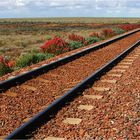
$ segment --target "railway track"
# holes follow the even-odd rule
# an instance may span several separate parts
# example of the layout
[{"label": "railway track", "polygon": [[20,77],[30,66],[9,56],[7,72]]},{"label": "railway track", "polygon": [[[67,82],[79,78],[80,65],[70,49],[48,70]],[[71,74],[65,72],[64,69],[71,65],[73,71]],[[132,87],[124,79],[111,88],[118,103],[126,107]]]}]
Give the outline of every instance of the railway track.
[{"label": "railway track", "polygon": [[140,65],[140,46],[131,53],[124,58],[114,67],[110,70],[93,84],[93,86],[91,81],[91,86],[84,90],[83,92],[67,105],[64,106],[56,115],[56,116],[31,135],[32,139],[56,140],[56,139],[61,140],[79,140],[108,139],[140,139],[139,127],[140,125],[139,113],[140,105],[140,87],[139,89],[140,71],[139,69]]},{"label": "railway track", "polygon": [[[50,65],[44,66],[40,68],[36,68],[32,71],[28,73],[15,77],[12,79],[5,81],[1,83],[2,86],[1,91],[4,91],[1,95],[1,110],[5,112],[5,114],[0,116],[3,123],[3,128],[0,130],[3,136],[8,134],[12,132],[15,128],[19,127],[22,123],[26,122],[25,124],[10,135],[6,138],[24,138],[27,132],[29,132],[35,125],[35,128],[42,124],[42,120],[46,121],[47,119],[43,120],[44,116],[46,118],[47,113],[51,113],[53,105],[49,106],[48,105],[52,102],[55,101],[53,104],[59,105],[64,104],[69,97],[73,98],[73,94],[69,95],[70,91],[74,93],[79,91],[79,87],[72,88],[79,83],[80,90],[84,89],[89,83],[94,81],[96,78],[93,80],[88,80],[86,83],[85,80],[81,83],[81,81],[89,76],[94,72],[99,73],[95,77],[101,76],[104,71],[109,69],[104,68],[99,72],[99,68],[101,67],[109,61],[110,61],[125,50],[129,49],[116,60],[116,63],[123,57],[139,44],[139,42],[132,46],[132,48],[128,49],[128,46],[131,46],[135,42],[139,40],[140,36],[139,32],[131,35],[126,37],[127,38],[122,38],[113,43],[111,42],[99,45],[98,48],[103,48],[92,52],[93,48],[84,51],[79,53],[76,57],[78,59],[74,59],[76,54],[68,59],[70,57],[66,57],[67,60],[64,60],[63,65],[61,63],[63,59],[58,60],[58,62],[54,62]],[[32,119],[28,122],[29,119],[42,110],[47,107],[48,106],[47,111],[45,110],[36,116],[41,117],[41,119],[36,118],[36,117]],[[32,79],[31,79],[35,74],[40,75]],[[108,66],[114,66],[114,61]],[[20,84],[15,86],[15,83],[18,82],[18,84],[21,79]],[[47,73],[43,72],[45,69],[48,71]],[[108,52],[108,55],[107,55],[103,52]],[[63,95],[65,97],[58,98]],[[23,132],[19,133],[20,129]],[[62,103],[58,101],[63,100]],[[22,112],[18,111],[22,109]],[[44,74],[41,75],[42,71]],[[55,69],[51,68],[55,67]],[[69,89],[74,88],[71,90]],[[57,100],[55,99],[60,98]],[[102,47],[107,46],[108,47]],[[70,61],[73,60],[75,61]]]}]

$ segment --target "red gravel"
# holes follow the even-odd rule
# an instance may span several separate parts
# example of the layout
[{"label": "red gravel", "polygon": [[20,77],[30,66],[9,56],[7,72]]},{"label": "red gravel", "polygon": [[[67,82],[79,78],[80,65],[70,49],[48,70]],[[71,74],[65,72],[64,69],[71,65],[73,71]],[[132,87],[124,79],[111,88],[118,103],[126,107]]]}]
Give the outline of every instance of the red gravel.
[{"label": "red gravel", "polygon": [[[96,86],[103,86],[101,80],[94,83],[93,87],[87,89],[83,92],[83,95],[89,94],[94,96],[95,94],[104,96],[101,100],[95,99],[96,100],[88,99],[83,96],[79,96],[71,103],[60,110],[54,119],[50,120],[48,123],[43,126],[34,134],[33,139],[43,139],[49,136],[64,138],[67,140],[77,140],[84,139],[82,140],[103,139],[112,139],[110,140],[119,139],[134,139],[139,140],[140,138],[140,82],[140,46],[134,50],[129,56],[133,56],[139,52],[139,56],[135,60],[133,64],[128,68],[126,70],[122,75],[122,77],[117,79],[117,84],[107,85],[105,86],[111,88],[111,90],[107,92],[97,92],[92,89]],[[65,124],[62,122],[67,118],[78,118],[83,119],[81,123],[77,125]],[[78,105],[92,105],[93,109],[89,111],[77,109]],[[100,79],[107,79],[110,77],[106,75],[113,70],[110,71]],[[112,80],[114,79],[112,76]],[[112,69],[118,68],[117,67]]]},{"label": "red gravel", "polygon": [[[75,83],[70,83],[73,82],[78,82],[82,80],[88,76],[107,62],[134,43],[140,38],[140,32],[126,38],[116,42],[110,45],[109,46],[88,54],[76,60],[66,64],[48,72],[48,73],[42,75],[39,77],[46,78],[47,78],[49,82],[47,83],[39,81],[39,78],[34,79],[30,80],[19,86],[13,87],[8,91],[12,92],[17,93],[17,96],[15,97],[8,96],[4,93],[0,95],[0,100],[1,104],[0,106],[0,110],[2,113],[0,115],[0,134],[1,136],[6,135],[13,131],[14,129],[18,127],[27,119],[33,116],[44,109],[45,108],[53,101],[58,97],[56,96],[60,96],[62,95],[71,88],[77,84]],[[32,86],[36,88],[36,92],[28,89],[23,89],[23,85],[27,85]]]}]

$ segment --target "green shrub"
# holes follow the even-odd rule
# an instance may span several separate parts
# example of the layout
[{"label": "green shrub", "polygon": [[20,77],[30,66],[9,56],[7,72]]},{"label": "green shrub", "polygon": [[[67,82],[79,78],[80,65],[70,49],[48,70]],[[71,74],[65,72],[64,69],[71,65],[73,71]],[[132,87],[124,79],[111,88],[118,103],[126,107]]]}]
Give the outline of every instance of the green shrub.
[{"label": "green shrub", "polygon": [[81,42],[77,41],[70,41],[69,44],[70,50],[78,49],[79,48],[85,45]]},{"label": "green shrub", "polygon": [[47,40],[51,40],[49,39],[53,38],[49,35],[47,35],[45,39]]},{"label": "green shrub", "polygon": [[114,34],[118,34],[118,35],[126,32],[122,29],[117,27],[115,27],[111,29],[116,33]]},{"label": "green shrub", "polygon": [[8,67],[2,63],[0,63],[0,76],[2,76],[10,72],[12,72],[12,69]]},{"label": "green shrub", "polygon": [[29,53],[25,54],[24,54],[19,57],[16,63],[16,65],[18,68],[22,68],[26,66],[28,66],[32,64],[33,64],[33,55]]},{"label": "green shrub", "polygon": [[91,44],[101,41],[101,39],[100,38],[93,36],[89,36],[91,37],[87,37],[86,40],[88,45]]},{"label": "green shrub", "polygon": [[16,67],[18,68],[22,68],[28,66],[30,66],[31,65],[39,62],[50,58],[54,56],[55,55],[51,54],[45,53],[47,54],[43,53],[28,53],[26,54],[25,54],[19,57],[19,58],[16,63]]},{"label": "green shrub", "polygon": [[33,54],[33,63],[37,63],[44,60],[48,59],[52,57],[54,57],[54,55],[53,54],[45,53],[35,53],[37,54]]}]

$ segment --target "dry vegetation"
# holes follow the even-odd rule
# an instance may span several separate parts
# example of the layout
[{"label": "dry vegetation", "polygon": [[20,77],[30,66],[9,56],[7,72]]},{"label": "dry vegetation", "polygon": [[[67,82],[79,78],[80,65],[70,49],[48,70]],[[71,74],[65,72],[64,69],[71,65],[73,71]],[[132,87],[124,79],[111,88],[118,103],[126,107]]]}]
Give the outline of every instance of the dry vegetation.
[{"label": "dry vegetation", "polygon": [[115,25],[119,23],[136,23],[140,22],[140,18],[45,18],[40,18],[36,19],[32,18],[34,19],[1,19],[0,22],[0,54],[2,55],[6,55],[14,57],[16,57],[23,53],[30,51],[33,49],[37,49],[40,45],[50,38],[56,35],[64,37],[68,34],[75,33],[81,35],[85,37],[94,31],[98,31],[104,28],[110,27]]},{"label": "dry vegetation", "polygon": [[[118,25],[122,25],[133,24],[140,25],[140,18],[126,18],[128,19],[122,18],[45,18],[31,19],[0,19],[0,60],[2,63],[0,70],[6,67],[10,65],[11,66],[15,64],[8,60],[14,60],[18,65],[14,70],[20,68],[18,67],[23,67],[40,61],[65,52],[96,42],[127,31],[127,29],[122,30],[123,29],[118,29]],[[44,48],[42,49],[50,53],[48,54],[44,54],[40,53],[40,49]],[[43,46],[46,41],[52,39],[49,43]],[[56,41],[57,42],[61,42],[63,45],[57,45]],[[22,60],[19,66],[19,58]],[[66,41],[68,45],[64,45]],[[5,74],[5,68],[4,73],[0,74],[1,75]],[[13,70],[8,69],[8,72]],[[22,57],[25,53],[26,56]],[[59,37],[61,38],[56,38],[56,36]],[[52,51],[52,46],[54,47]],[[48,44],[51,43],[51,45]]]}]

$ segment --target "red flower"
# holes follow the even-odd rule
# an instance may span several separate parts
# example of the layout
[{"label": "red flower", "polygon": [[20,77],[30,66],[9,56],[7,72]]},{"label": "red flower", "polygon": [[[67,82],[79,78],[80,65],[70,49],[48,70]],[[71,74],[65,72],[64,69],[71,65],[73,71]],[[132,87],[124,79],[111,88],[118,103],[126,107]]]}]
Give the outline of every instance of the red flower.
[{"label": "red flower", "polygon": [[7,62],[7,66],[10,68],[14,67],[15,65],[15,61],[10,60],[10,61]]},{"label": "red flower", "polygon": [[89,35],[91,37],[96,37],[100,38],[101,36],[102,35],[98,32],[94,32]]},{"label": "red flower", "polygon": [[5,66],[11,68],[15,65],[15,61],[10,60],[6,60],[3,56],[0,56],[0,63],[4,64]]},{"label": "red flower", "polygon": [[64,51],[69,49],[68,46],[69,44],[59,37],[54,37],[53,39],[49,40],[43,45],[40,47],[43,52],[47,51],[49,53],[60,53],[64,52],[66,52]]},{"label": "red flower", "polygon": [[121,24],[123,25],[118,25],[118,27],[126,31],[132,30],[138,28],[140,28],[140,24]]},{"label": "red flower", "polygon": [[73,41],[76,41],[84,43],[85,42],[85,38],[82,36],[74,34],[72,34],[68,36],[69,39]]},{"label": "red flower", "polygon": [[3,63],[4,61],[4,57],[2,56],[0,56],[0,63]]},{"label": "red flower", "polygon": [[102,30],[103,35],[106,36],[111,36],[115,35],[115,32],[111,29],[110,28]]}]

